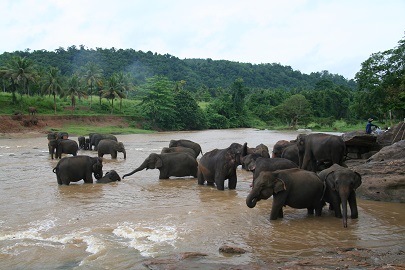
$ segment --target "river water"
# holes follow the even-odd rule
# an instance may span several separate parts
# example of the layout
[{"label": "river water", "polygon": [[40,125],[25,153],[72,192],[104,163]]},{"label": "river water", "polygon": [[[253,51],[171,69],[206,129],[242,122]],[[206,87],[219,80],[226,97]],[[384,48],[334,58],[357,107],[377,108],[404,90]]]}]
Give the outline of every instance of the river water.
[{"label": "river water", "polygon": [[[185,252],[199,252],[207,254],[199,263],[212,262],[239,265],[293,257],[303,257],[321,254],[327,249],[352,247],[376,249],[380,248],[405,249],[405,208],[403,204],[358,200],[359,216],[357,220],[348,219],[348,228],[343,228],[342,222],[325,208],[322,217],[308,217],[305,210],[285,208],[283,219],[269,222],[271,199],[259,202],[255,208],[249,209],[245,203],[252,177],[251,173],[238,169],[238,182],[236,190],[219,191],[209,186],[198,186],[196,178],[179,178],[158,180],[159,170],[145,170],[128,177],[120,182],[107,184],[85,184],[81,181],[67,186],[58,186],[55,175],[52,171],[58,161],[51,159],[48,153],[46,136],[26,139],[0,139],[0,269],[145,269],[142,263],[152,258],[159,259]],[[217,148],[227,148],[233,141],[253,147],[263,142],[270,150],[278,140],[296,139],[297,132],[279,132],[264,130],[238,129],[234,130],[213,130],[190,132],[168,132],[152,134],[117,135],[118,140],[123,142],[127,150],[127,160],[118,152],[118,160],[111,160],[109,155],[104,156],[104,172],[114,169],[122,176],[140,165],[149,154],[168,146],[170,139],[187,139],[200,143],[204,152]],[[248,250],[246,254],[230,256],[219,252],[219,247],[225,245],[235,246]],[[80,150],[79,154],[97,156],[97,152]]]}]

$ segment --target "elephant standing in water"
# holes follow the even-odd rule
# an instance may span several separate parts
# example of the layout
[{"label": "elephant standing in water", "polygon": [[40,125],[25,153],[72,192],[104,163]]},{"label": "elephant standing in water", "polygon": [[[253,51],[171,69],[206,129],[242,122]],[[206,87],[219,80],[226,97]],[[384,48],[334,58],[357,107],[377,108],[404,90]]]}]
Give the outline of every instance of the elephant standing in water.
[{"label": "elephant standing in water", "polygon": [[307,134],[299,134],[297,137],[297,145],[299,152],[299,163],[301,169],[316,171],[317,167],[317,163],[326,162],[333,164],[335,163],[340,165],[344,165],[343,161],[346,153],[346,147],[344,142],[341,136],[332,135],[319,133]]},{"label": "elephant standing in water", "polygon": [[166,153],[183,152],[188,153],[194,157],[197,158],[197,157],[199,154],[200,153],[196,153],[193,149],[186,147],[176,146],[178,147],[165,147],[161,150],[161,154]]},{"label": "elephant standing in water", "polygon": [[129,176],[144,169],[159,169],[160,172],[159,179],[167,179],[171,176],[179,177],[190,176],[197,177],[197,168],[198,164],[195,158],[191,155],[187,153],[181,152],[176,152],[174,153],[169,153],[159,154],[153,153],[149,155],[141,165],[130,173],[126,174],[122,177],[123,179],[127,176]]},{"label": "elephant standing in water", "polygon": [[124,159],[126,159],[126,151],[124,146],[122,142],[118,142],[114,140],[108,139],[102,139],[98,144],[97,150],[98,152],[98,157],[103,157],[104,154],[110,154],[112,159],[117,159],[117,152],[122,152],[124,156]]},{"label": "elephant standing in water", "polygon": [[354,219],[358,218],[358,212],[356,199],[356,195],[355,191],[362,183],[360,174],[349,169],[341,166],[337,164],[333,164],[332,166],[324,170],[319,173],[320,178],[325,182],[326,188],[324,196],[324,200],[330,204],[330,209],[335,211],[335,216],[339,218],[343,218],[343,226],[347,228],[347,201],[350,207],[351,213],[351,218]]},{"label": "elephant standing in water", "polygon": [[97,180],[98,179],[102,178],[103,174],[102,167],[102,159],[97,157],[83,156],[75,156],[73,157],[65,157],[61,159],[53,170],[57,177],[57,181],[59,185],[68,185],[72,182],[76,182],[82,180],[86,183],[93,183],[92,172]]},{"label": "elephant standing in water", "polygon": [[238,143],[232,143],[228,148],[224,149],[215,149],[211,151],[204,154],[201,158],[199,162],[198,169],[198,177],[197,175],[199,185],[204,185],[205,180],[209,186],[215,184],[218,190],[224,190],[224,183],[227,178],[228,180],[228,185],[229,189],[235,189],[237,184],[237,178],[236,169],[238,165],[241,165],[241,161],[242,145]]},{"label": "elephant standing in water", "polygon": [[102,134],[96,133],[92,133],[88,135],[90,136],[89,137],[90,141],[89,149],[92,150],[92,146],[94,146],[94,150],[97,151],[97,148],[100,141],[104,139],[109,139],[114,140],[118,142],[116,136],[109,134]]},{"label": "elephant standing in water", "polygon": [[171,140],[169,144],[169,147],[178,147],[178,146],[190,148],[194,150],[196,158],[200,153],[203,154],[202,151],[201,147],[198,143],[188,140],[182,139],[180,140]]},{"label": "elephant standing in water", "polygon": [[309,214],[313,214],[315,209],[316,216],[321,216],[322,209],[323,205],[322,198],[324,187],[323,183],[316,173],[296,168],[280,170],[274,172],[266,171],[261,172],[254,182],[252,189],[246,199],[246,203],[249,208],[252,208],[256,206],[257,201],[266,200],[272,196],[273,196],[272,210],[271,209],[270,220],[275,220],[283,217],[283,207],[287,205],[293,208],[302,209],[307,208]]},{"label": "elephant standing in water", "polygon": [[56,151],[55,158],[57,159],[61,159],[61,157],[62,153],[67,154],[71,154],[74,156],[76,156],[79,149],[78,143],[76,141],[69,139],[57,139],[55,140],[50,140],[48,144],[49,148],[50,146],[51,157],[53,160],[53,154],[55,149]]}]

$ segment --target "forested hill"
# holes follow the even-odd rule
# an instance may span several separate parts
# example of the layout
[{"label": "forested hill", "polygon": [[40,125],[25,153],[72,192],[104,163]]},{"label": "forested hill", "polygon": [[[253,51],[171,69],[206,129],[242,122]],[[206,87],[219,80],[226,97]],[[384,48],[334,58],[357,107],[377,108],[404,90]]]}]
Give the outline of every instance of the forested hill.
[{"label": "forested hill", "polygon": [[103,77],[110,77],[113,73],[124,72],[130,72],[135,80],[135,84],[142,84],[148,78],[158,75],[166,76],[173,81],[179,81],[183,80],[187,82],[187,89],[194,91],[202,87],[215,88],[221,87],[225,88],[232,84],[237,78],[242,78],[247,87],[267,89],[271,88],[288,89],[312,89],[322,79],[331,80],[334,84],[346,86],[353,89],[357,86],[353,80],[348,80],[337,74],[331,74],[327,71],[304,74],[288,66],[284,66],[278,63],[258,64],[243,63],[224,60],[200,59],[183,59],[167,54],[162,55],[157,53],[138,51],[131,49],[105,49],[101,48],[89,49],[82,46],[71,46],[66,49],[60,47],[54,51],[38,50],[32,51],[28,49],[24,51],[7,52],[0,55],[0,67],[13,55],[16,55],[30,59],[41,68],[51,66],[59,68],[63,75],[71,75],[89,62],[93,62],[99,65],[103,71]]}]

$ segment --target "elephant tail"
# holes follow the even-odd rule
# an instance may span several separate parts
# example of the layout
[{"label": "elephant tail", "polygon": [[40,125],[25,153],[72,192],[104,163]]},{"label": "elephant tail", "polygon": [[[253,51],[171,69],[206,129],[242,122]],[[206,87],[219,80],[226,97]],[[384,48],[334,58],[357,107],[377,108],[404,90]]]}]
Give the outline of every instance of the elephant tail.
[{"label": "elephant tail", "polygon": [[57,173],[58,169],[58,165],[57,167],[53,168],[52,172],[53,170],[53,173]]}]

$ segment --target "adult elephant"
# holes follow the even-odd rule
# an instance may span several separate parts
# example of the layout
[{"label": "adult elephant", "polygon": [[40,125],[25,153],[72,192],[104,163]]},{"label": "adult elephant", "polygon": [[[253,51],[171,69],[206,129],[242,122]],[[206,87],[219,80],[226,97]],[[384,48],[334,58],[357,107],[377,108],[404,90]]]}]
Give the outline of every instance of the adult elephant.
[{"label": "adult elephant", "polygon": [[198,164],[195,158],[188,153],[180,152],[172,153],[159,154],[153,153],[148,156],[141,165],[130,173],[126,174],[122,177],[123,179],[128,176],[145,169],[159,169],[160,173],[159,175],[159,179],[167,179],[172,176],[179,177],[190,176],[197,177],[197,168]]},{"label": "adult elephant", "polygon": [[351,213],[351,218],[354,219],[358,218],[358,212],[356,198],[356,194],[355,190],[360,186],[362,182],[360,174],[347,168],[341,166],[337,164],[333,164],[332,166],[324,170],[319,173],[320,178],[325,182],[326,187],[324,196],[324,200],[330,204],[330,209],[335,210],[335,216],[339,218],[343,218],[343,226],[347,228],[347,204],[348,202],[350,207]]},{"label": "adult elephant", "polygon": [[196,153],[193,149],[186,147],[176,146],[178,147],[163,147],[161,151],[161,154],[166,153],[183,152],[187,153],[191,155],[196,159],[199,154],[200,153],[196,154]]},{"label": "adult elephant", "polygon": [[111,134],[108,134],[92,133],[89,135],[90,141],[90,150],[92,150],[93,149],[92,146],[94,146],[94,149],[96,152],[97,150],[97,148],[100,141],[104,139],[109,139],[114,140],[118,142],[117,137]]},{"label": "adult elephant", "polygon": [[190,148],[194,150],[196,157],[201,153],[202,154],[203,154],[202,151],[201,146],[197,143],[190,140],[182,139],[178,140],[171,140],[169,144],[169,147],[178,147],[178,146]]},{"label": "adult elephant", "polygon": [[80,136],[79,135],[78,140],[79,149],[85,149],[86,139],[84,136]]},{"label": "adult elephant", "polygon": [[28,111],[30,115],[35,115],[37,112],[37,108],[35,107],[28,107]]},{"label": "adult elephant", "polygon": [[274,172],[266,171],[262,171],[256,179],[252,188],[246,199],[246,203],[249,208],[252,208],[256,206],[257,201],[266,200],[272,196],[273,198],[270,220],[275,220],[278,218],[283,218],[283,207],[287,205],[293,208],[300,209],[306,208],[309,215],[314,214],[314,209],[317,216],[321,216],[323,203],[321,199],[323,194],[324,186],[323,182],[316,173],[296,168],[280,170]]},{"label": "adult elephant", "polygon": [[76,182],[82,180],[86,183],[93,183],[92,173],[96,179],[101,179],[103,175],[102,166],[102,159],[97,157],[93,157],[82,155],[83,156],[65,157],[61,159],[53,170],[57,177],[57,181],[59,185],[68,185],[72,182]]},{"label": "adult elephant", "polygon": [[98,144],[97,150],[98,152],[98,157],[103,157],[104,154],[110,154],[112,159],[117,159],[117,152],[122,152],[124,156],[124,159],[126,159],[126,151],[124,146],[122,142],[118,142],[114,140],[108,139],[102,139]]},{"label": "adult elephant", "polygon": [[284,158],[290,160],[296,164],[299,165],[299,151],[297,146],[296,143],[294,143],[290,145],[286,147],[285,147],[281,154],[281,158]]},{"label": "adult elephant", "polygon": [[108,183],[112,182],[121,181],[121,177],[119,175],[115,170],[110,170],[101,178],[96,181],[98,183]]},{"label": "adult elephant", "polygon": [[272,156],[270,157],[274,158],[278,157],[277,158],[281,157],[283,150],[287,147],[291,145],[296,144],[296,141],[278,140],[274,146],[273,145]]},{"label": "adult elephant", "polygon": [[317,163],[326,162],[333,164],[335,163],[340,165],[344,165],[343,161],[346,153],[346,147],[344,142],[341,136],[319,133],[314,133],[310,134],[299,134],[297,137],[297,145],[299,152],[299,164],[301,169],[311,170],[315,172],[317,167]]},{"label": "adult elephant", "polygon": [[235,189],[237,184],[237,178],[236,169],[238,165],[241,165],[241,161],[242,145],[238,143],[232,143],[228,148],[224,149],[215,149],[211,151],[204,154],[199,161],[197,179],[198,177],[198,184],[204,186],[205,180],[209,186],[215,184],[218,190],[224,190],[224,183],[228,178],[228,185],[229,189]]},{"label": "adult elephant", "polygon": [[53,155],[55,151],[55,158],[57,159],[61,159],[62,153],[67,154],[71,154],[76,157],[79,148],[78,144],[76,141],[69,139],[57,139],[55,140],[50,140],[48,144],[51,150],[51,157],[53,160]]}]

